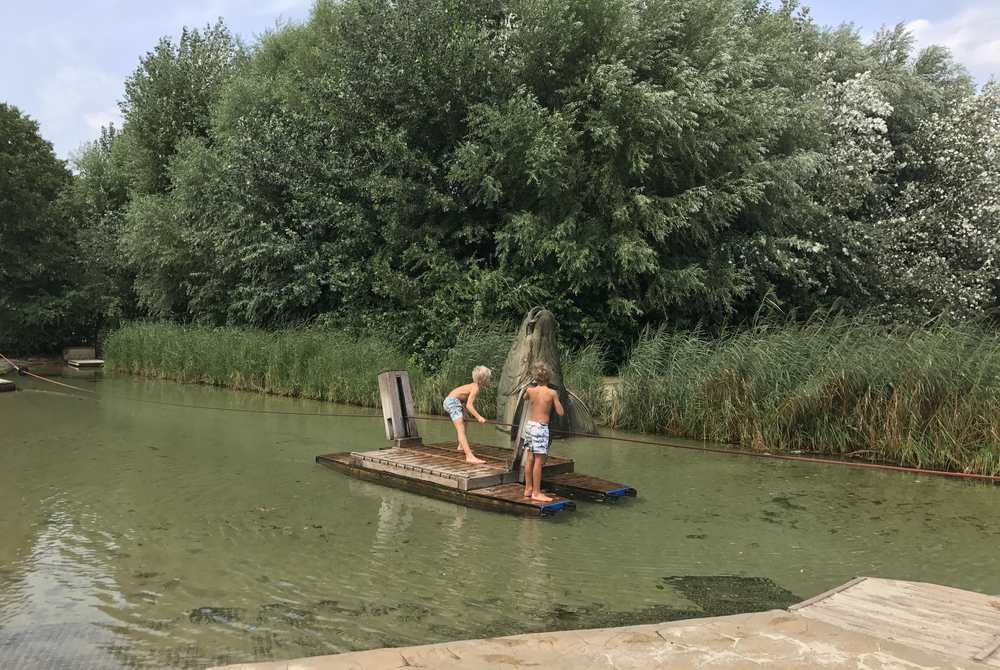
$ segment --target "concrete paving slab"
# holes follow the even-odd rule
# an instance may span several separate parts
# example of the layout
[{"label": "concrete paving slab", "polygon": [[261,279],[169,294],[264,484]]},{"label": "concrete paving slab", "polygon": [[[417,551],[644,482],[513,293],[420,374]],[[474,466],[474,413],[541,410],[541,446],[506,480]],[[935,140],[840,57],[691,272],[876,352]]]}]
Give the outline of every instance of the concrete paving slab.
[{"label": "concrete paving slab", "polygon": [[273,663],[227,665],[224,670],[395,670],[412,666],[448,670],[509,670],[515,668],[550,668],[554,670],[633,670],[668,667],[674,670],[713,668],[730,670],[764,667],[786,670],[824,668],[830,670],[918,670],[923,669],[982,670],[985,666],[970,660],[937,654],[862,634],[783,610],[619,628],[543,633],[392,649],[383,649]]}]

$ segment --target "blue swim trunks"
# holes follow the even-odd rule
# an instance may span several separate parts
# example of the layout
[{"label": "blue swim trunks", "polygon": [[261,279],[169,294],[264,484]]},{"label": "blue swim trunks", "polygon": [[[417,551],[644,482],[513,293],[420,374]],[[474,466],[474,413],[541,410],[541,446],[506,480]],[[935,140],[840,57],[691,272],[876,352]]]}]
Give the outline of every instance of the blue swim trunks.
[{"label": "blue swim trunks", "polygon": [[445,399],[443,403],[443,407],[453,421],[463,420],[463,410],[461,401],[457,398],[448,396]]},{"label": "blue swim trunks", "polygon": [[533,421],[528,421],[525,425],[523,436],[524,447],[535,454],[544,455],[548,454],[550,439],[549,425]]}]

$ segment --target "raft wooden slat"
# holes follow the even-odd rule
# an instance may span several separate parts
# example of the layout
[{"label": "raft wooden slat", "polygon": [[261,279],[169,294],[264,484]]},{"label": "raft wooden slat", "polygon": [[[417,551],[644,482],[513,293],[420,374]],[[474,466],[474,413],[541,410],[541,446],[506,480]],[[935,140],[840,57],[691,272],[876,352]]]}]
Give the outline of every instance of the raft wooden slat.
[{"label": "raft wooden slat", "polygon": [[0,379],[0,392],[11,392],[16,390],[16,386],[15,383],[5,379]]},{"label": "raft wooden slat", "polygon": [[801,615],[879,638],[890,640],[928,651],[960,656],[994,667],[1000,667],[1000,598],[926,583],[870,578],[858,578],[842,586],[790,608]]},{"label": "raft wooden slat", "polygon": [[353,452],[354,465],[358,466],[401,475],[463,490],[470,490],[484,488],[504,483],[511,483],[504,468],[500,465],[483,465],[467,463],[454,452],[449,455],[411,448],[394,448],[365,452]]},{"label": "raft wooden slat", "polygon": [[359,466],[352,453],[333,453],[315,457],[317,463],[357,478],[444,500],[482,509],[528,516],[550,516],[562,511],[575,510],[574,501],[556,497],[551,503],[540,503],[523,497],[523,484],[505,484],[473,490],[465,490],[424,480],[412,478],[391,472]]},{"label": "raft wooden slat", "polygon": [[627,485],[573,472],[557,474],[553,474],[543,471],[542,486],[544,490],[553,492],[566,496],[577,497],[600,501],[616,500],[626,497],[635,497],[637,493],[636,489]]},{"label": "raft wooden slat", "polygon": [[[506,466],[514,452],[510,449],[491,445],[472,444],[471,447],[476,455],[492,464],[496,464]],[[547,476],[563,473],[570,473],[574,471],[575,465],[573,459],[549,455],[543,467],[543,474]],[[447,455],[457,455],[458,442],[443,442],[416,446],[415,449],[435,453],[439,453]]]},{"label": "raft wooden slat", "polygon": [[[507,458],[511,451],[500,448],[474,444],[471,448],[487,463],[481,464],[470,464],[465,462],[464,457],[457,449],[457,443],[440,443],[429,445],[416,444],[366,452],[354,452],[355,465],[428,481],[465,490],[473,490],[503,484],[523,482],[522,473],[510,471]],[[543,476],[572,473],[574,466],[572,459],[554,458],[543,466]]]},{"label": "raft wooden slat", "polygon": [[72,359],[67,361],[68,365],[75,368],[93,368],[104,367],[105,361],[101,359]]}]

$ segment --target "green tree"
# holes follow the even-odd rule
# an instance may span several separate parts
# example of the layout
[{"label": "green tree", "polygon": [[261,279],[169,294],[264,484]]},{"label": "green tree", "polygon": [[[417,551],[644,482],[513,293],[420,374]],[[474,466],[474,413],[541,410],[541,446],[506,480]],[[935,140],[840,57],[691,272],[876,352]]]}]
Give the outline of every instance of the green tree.
[{"label": "green tree", "polygon": [[176,45],[167,37],[162,38],[153,50],[143,57],[138,68],[126,81],[124,98],[121,104],[128,150],[130,185],[139,193],[161,193],[168,188],[167,167],[180,141],[187,136],[207,136],[211,125],[212,109],[221,89],[239,68],[245,57],[243,48],[221,21],[202,30],[184,28]]},{"label": "green tree", "polygon": [[126,318],[133,318],[139,315],[134,289],[135,276],[122,250],[125,215],[129,203],[127,150],[121,132],[113,126],[103,128],[98,139],[83,146],[73,159],[75,175],[71,185],[62,193],[63,203],[77,230],[78,244],[84,263],[81,287],[94,311],[95,330],[99,331]]},{"label": "green tree", "polygon": [[0,267],[0,351],[7,353],[46,350],[78,334],[74,317],[77,307],[72,280],[77,263],[74,232],[57,203],[59,195],[71,178],[64,163],[55,157],[51,144],[40,137],[38,124],[11,105],[0,103],[0,248],[5,253]]},{"label": "green tree", "polygon": [[[515,322],[527,308],[542,302],[560,315],[562,333],[571,345],[602,339],[619,358],[645,327],[664,323],[712,329],[748,321],[764,301],[790,311],[865,308],[899,284],[883,262],[900,244],[881,223],[930,206],[936,153],[948,148],[930,142],[922,129],[972,95],[970,79],[943,48],[918,51],[903,26],[883,31],[866,44],[852,27],[823,30],[795,0],[412,0],[320,0],[305,25],[280,27],[245,51],[221,24],[158,43],[125,85],[125,129],[89,151],[80,163],[83,207],[100,225],[79,225],[82,231],[116,238],[108,259],[95,254],[94,267],[108,267],[121,314],[130,308],[129,284],[141,312],[164,318],[271,327],[316,319],[381,332],[428,362],[437,363],[463,331],[480,325]],[[990,203],[983,189],[964,190],[976,204]]]}]

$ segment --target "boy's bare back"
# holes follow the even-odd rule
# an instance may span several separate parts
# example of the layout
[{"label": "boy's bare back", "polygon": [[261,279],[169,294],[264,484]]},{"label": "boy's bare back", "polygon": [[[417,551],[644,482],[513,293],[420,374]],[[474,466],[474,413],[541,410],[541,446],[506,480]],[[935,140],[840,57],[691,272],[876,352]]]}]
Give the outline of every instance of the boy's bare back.
[{"label": "boy's bare back", "polygon": [[447,395],[450,397],[454,397],[460,400],[464,403],[468,400],[470,396],[476,397],[480,389],[477,383],[473,382],[471,383],[465,384],[454,389]]},{"label": "boy's bare back", "polygon": [[528,387],[525,392],[528,398],[531,402],[531,408],[529,420],[544,424],[548,424],[553,406],[555,407],[556,413],[560,416],[564,416],[564,410],[559,400],[558,392],[548,386],[540,385],[533,387]]}]

